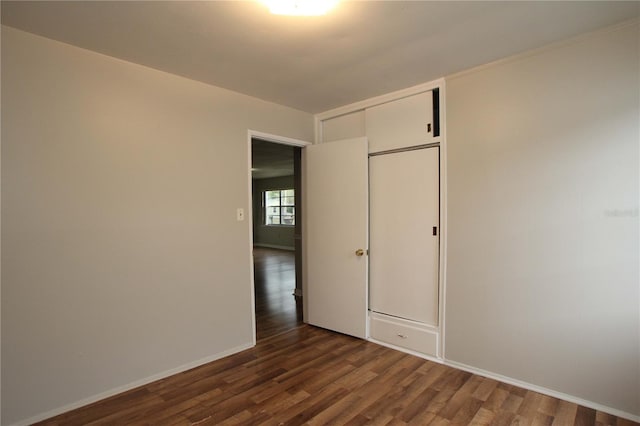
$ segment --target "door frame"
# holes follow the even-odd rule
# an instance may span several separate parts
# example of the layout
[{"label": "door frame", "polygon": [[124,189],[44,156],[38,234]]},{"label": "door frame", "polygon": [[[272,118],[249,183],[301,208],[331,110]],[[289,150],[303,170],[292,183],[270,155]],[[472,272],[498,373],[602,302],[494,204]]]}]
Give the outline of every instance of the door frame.
[{"label": "door frame", "polygon": [[[251,259],[249,268],[250,276],[251,317],[252,325],[253,346],[257,344],[255,305],[256,307],[253,255],[253,244],[254,240],[253,229],[253,199],[252,174],[251,170],[252,166],[252,139],[258,139],[274,143],[298,147],[303,148],[312,144],[311,142],[283,136],[276,135],[248,129],[247,134],[247,164],[248,186],[247,198],[248,202],[245,216],[249,225],[249,236],[248,247]],[[304,218],[301,218],[303,245],[304,248]],[[303,288],[304,290],[304,256],[302,266]],[[304,178],[304,173],[302,173],[302,181],[301,186],[303,189],[305,185]],[[301,216],[305,215],[303,209]],[[304,197],[304,190],[301,195]],[[303,305],[305,300],[303,296]],[[303,306],[303,314],[305,310]]]},{"label": "door frame", "polygon": [[446,92],[446,81],[443,77],[435,80],[367,99],[319,113],[314,116],[314,123],[315,143],[323,143],[323,121],[358,111],[363,111],[367,108],[371,107],[438,88],[440,93],[440,136],[438,140],[440,151],[440,211],[439,286],[439,342],[438,359],[446,359],[446,318],[447,268],[448,233],[447,210],[447,182],[448,172],[447,167],[448,159],[446,104],[447,97]]}]

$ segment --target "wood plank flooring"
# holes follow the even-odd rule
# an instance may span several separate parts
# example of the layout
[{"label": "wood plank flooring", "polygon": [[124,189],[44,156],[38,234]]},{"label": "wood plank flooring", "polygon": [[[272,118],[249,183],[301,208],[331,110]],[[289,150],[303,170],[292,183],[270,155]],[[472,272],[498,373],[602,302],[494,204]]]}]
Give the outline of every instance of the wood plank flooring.
[{"label": "wood plank flooring", "polygon": [[306,325],[302,325],[290,331],[259,341],[256,347],[64,414],[41,423],[47,425],[391,425],[631,425],[635,423],[584,407],[438,364],[362,340]]},{"label": "wood plank flooring", "polygon": [[254,271],[256,314],[256,334],[258,340],[278,334],[296,327],[302,324],[302,300],[293,296],[295,285],[295,256],[293,251],[278,250],[266,248],[254,247]]}]

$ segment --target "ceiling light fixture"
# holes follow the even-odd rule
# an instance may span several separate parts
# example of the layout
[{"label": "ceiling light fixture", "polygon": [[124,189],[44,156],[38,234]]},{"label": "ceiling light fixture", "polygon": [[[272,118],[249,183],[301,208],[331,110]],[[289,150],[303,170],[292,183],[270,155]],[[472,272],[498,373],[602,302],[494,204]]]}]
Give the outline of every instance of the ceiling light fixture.
[{"label": "ceiling light fixture", "polygon": [[330,11],[338,2],[338,0],[261,0],[269,9],[272,14],[294,16],[318,16],[323,15]]}]

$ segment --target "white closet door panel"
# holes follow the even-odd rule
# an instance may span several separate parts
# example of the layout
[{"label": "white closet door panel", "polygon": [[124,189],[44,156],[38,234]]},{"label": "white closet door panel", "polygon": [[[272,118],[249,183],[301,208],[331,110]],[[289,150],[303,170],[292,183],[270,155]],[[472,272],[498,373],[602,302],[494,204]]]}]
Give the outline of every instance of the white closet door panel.
[{"label": "white closet door panel", "polygon": [[371,153],[426,144],[433,142],[433,113],[432,92],[428,91],[366,109],[365,113],[366,125],[366,132],[369,142],[369,152]]},{"label": "white closet door panel", "polygon": [[322,121],[322,142],[328,142],[365,136],[365,115],[364,110],[361,110],[337,117]]},{"label": "white closet door panel", "polygon": [[[438,321],[439,193],[439,147],[430,148],[371,157],[369,161],[370,187],[370,310],[437,326]],[[434,226],[438,227],[436,237],[432,232]]]}]

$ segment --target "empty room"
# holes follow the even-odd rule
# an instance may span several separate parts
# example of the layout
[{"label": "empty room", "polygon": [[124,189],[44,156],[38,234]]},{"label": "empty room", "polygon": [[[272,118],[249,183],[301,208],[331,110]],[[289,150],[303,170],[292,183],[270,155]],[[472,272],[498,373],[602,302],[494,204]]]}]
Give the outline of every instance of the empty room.
[{"label": "empty room", "polygon": [[[260,425],[493,425],[627,425],[640,423],[640,1],[326,1],[0,1],[1,10],[1,335],[1,425]],[[287,165],[257,161],[286,151]]]}]

